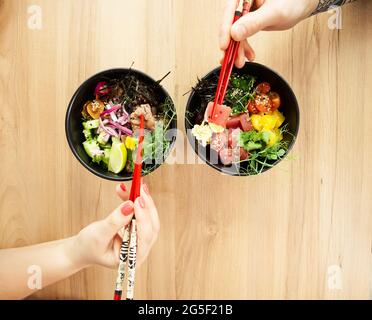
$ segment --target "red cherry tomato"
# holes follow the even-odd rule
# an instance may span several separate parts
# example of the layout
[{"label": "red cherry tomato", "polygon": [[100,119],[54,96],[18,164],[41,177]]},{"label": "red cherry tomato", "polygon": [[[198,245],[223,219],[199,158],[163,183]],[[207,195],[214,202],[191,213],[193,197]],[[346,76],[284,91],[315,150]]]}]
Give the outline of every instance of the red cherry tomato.
[{"label": "red cherry tomato", "polygon": [[260,94],[267,94],[271,91],[271,87],[269,83],[265,82],[264,82],[260,84],[256,87],[256,92]]},{"label": "red cherry tomato", "polygon": [[251,101],[253,100],[249,101],[248,106],[248,110],[250,114],[258,114],[259,112],[256,106],[255,101]]},{"label": "red cherry tomato", "polygon": [[281,104],[281,99],[278,93],[275,92],[271,92],[269,96],[271,101],[272,109],[272,111],[274,111],[280,108]]},{"label": "red cherry tomato", "polygon": [[256,107],[259,112],[270,112],[272,108],[270,97],[266,94],[257,94],[255,98],[255,103]]}]

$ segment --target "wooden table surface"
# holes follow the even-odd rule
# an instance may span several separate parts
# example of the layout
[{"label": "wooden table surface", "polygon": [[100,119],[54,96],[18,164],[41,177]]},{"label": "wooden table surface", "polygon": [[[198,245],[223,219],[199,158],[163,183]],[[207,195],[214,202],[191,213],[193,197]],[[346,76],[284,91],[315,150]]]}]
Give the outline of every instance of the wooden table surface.
[{"label": "wooden table surface", "polygon": [[[147,263],[138,272],[136,297],[142,299],[369,299],[371,295],[372,271],[372,108],[370,104],[372,100],[372,1],[358,1],[342,9],[343,30],[329,30],[329,13],[309,19],[290,31],[277,33],[262,33],[250,39],[257,52],[257,61],[277,70],[293,87],[301,107],[301,131],[290,161],[259,177],[237,178],[222,176],[205,165],[166,165],[146,179],[158,205],[162,226],[160,237]],[[163,83],[177,104],[180,129],[184,130],[185,92],[202,76],[218,64],[220,53],[218,49],[218,28],[224,0],[57,0],[0,0],[0,169],[0,248],[23,246],[71,236],[91,222],[104,217],[120,203],[114,193],[115,184],[97,179],[80,166],[70,151],[65,138],[64,119],[68,102],[80,83],[96,72],[113,67],[129,67],[134,60],[135,67],[158,79],[171,70],[173,74]],[[39,292],[33,298],[68,299],[111,299],[116,271],[92,268]],[[42,28],[38,31],[28,27],[30,5],[38,5],[42,10]]]}]

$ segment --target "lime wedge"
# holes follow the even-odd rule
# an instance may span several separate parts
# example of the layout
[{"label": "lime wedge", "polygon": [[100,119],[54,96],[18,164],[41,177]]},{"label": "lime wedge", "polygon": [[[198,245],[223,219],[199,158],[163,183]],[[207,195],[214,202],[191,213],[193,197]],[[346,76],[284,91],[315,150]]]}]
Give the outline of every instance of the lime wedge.
[{"label": "lime wedge", "polygon": [[108,168],[110,172],[112,172],[116,174],[118,174],[124,170],[127,160],[127,150],[124,144],[122,143],[114,143],[111,150]]}]

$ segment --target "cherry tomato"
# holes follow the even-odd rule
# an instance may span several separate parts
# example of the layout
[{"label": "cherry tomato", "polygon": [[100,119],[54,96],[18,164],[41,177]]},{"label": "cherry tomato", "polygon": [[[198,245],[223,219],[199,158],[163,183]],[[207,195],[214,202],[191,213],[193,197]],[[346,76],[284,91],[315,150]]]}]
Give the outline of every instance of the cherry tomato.
[{"label": "cherry tomato", "polygon": [[255,105],[258,111],[261,112],[270,112],[272,108],[271,101],[268,95],[266,94],[257,94],[255,98]]},{"label": "cherry tomato", "polygon": [[258,114],[259,112],[256,106],[255,101],[251,101],[253,100],[249,101],[248,105],[248,109],[251,115],[252,114]]},{"label": "cherry tomato", "polygon": [[256,87],[256,92],[260,94],[267,94],[271,91],[271,87],[269,83],[265,82],[264,82],[260,84]]},{"label": "cherry tomato", "polygon": [[275,92],[271,92],[269,95],[271,102],[272,107],[272,111],[274,111],[280,108],[281,104],[281,99],[278,93]]},{"label": "cherry tomato", "polygon": [[104,110],[105,106],[103,102],[99,100],[95,100],[92,102],[90,101],[85,104],[84,109],[85,110],[86,108],[87,113],[94,119],[99,119],[99,118],[101,114]]}]

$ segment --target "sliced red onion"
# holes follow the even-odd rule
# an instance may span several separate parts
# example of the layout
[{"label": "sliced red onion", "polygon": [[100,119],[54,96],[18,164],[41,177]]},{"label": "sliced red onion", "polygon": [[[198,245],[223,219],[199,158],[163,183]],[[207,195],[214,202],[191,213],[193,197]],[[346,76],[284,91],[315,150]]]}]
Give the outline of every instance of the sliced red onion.
[{"label": "sliced red onion", "polygon": [[117,122],[121,125],[123,126],[127,124],[129,120],[129,119],[128,117],[124,115],[125,116],[121,116],[120,119],[119,117]]},{"label": "sliced red onion", "polygon": [[110,121],[110,125],[121,131],[127,135],[132,136],[133,134],[133,132],[129,129],[120,125],[117,123]]},{"label": "sliced red onion", "polygon": [[112,120],[112,121],[117,122],[118,120],[118,119],[115,113],[113,111],[111,114],[110,112],[110,116]]},{"label": "sliced red onion", "polygon": [[100,119],[100,128],[106,133],[111,136],[118,137],[118,133],[114,129],[110,127],[106,127],[103,122],[101,118]]},{"label": "sliced red onion", "polygon": [[124,109],[124,105],[122,110],[123,110],[124,117],[125,115],[129,120],[129,115],[125,108]]},{"label": "sliced red onion", "polygon": [[100,115],[101,117],[101,118],[109,114],[111,114],[117,111],[122,107],[120,106],[115,106],[111,108],[106,110]]},{"label": "sliced red onion", "polygon": [[119,136],[118,132],[116,131],[114,127],[110,126],[106,126],[106,129],[110,135],[118,138]]}]

